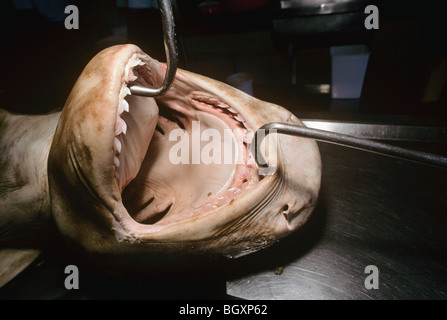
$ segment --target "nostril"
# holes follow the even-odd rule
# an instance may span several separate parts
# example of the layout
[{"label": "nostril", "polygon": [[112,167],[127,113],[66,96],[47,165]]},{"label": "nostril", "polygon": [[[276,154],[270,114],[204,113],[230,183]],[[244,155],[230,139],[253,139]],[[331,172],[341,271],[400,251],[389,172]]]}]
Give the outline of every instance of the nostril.
[{"label": "nostril", "polygon": [[290,205],[286,204],[282,207],[282,212],[284,217],[288,222],[290,218],[289,213],[289,206]]},{"label": "nostril", "polygon": [[313,208],[307,204],[296,210],[294,209],[294,205],[290,206],[286,205],[282,207],[283,211],[282,212],[288,226],[290,230],[297,229],[295,228],[305,222],[308,217],[310,212],[309,208]]},{"label": "nostril", "polygon": [[163,135],[165,135],[165,133],[163,129],[157,124],[155,130],[159,132]]}]

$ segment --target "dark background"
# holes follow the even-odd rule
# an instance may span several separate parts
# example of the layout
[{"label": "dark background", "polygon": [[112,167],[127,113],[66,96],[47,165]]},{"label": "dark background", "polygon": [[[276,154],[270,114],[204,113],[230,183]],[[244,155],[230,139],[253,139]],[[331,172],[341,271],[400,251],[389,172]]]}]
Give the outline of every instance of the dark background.
[{"label": "dark background", "polygon": [[[61,298],[84,299],[122,298],[197,299],[240,297],[257,298],[253,293],[273,298],[287,292],[302,292],[304,297],[351,299],[443,299],[447,298],[446,265],[445,170],[423,166],[319,143],[323,164],[323,179],[319,203],[312,218],[304,228],[271,248],[235,261],[208,260],[179,272],[154,273],[148,277],[119,277],[81,266],[81,291],[67,291],[63,286],[64,266],[79,263],[70,256],[46,252],[29,268],[0,291],[0,299],[46,299]],[[365,30],[363,23],[366,16],[360,9],[326,15],[304,14],[299,10],[280,10],[280,1],[266,1],[262,7],[244,10],[229,6],[230,0],[223,0],[207,14],[199,9],[200,0],[177,0],[175,8],[180,67],[223,81],[234,72],[250,72],[253,76],[255,97],[280,104],[302,118],[368,121],[390,124],[447,126],[447,74],[445,1],[371,1],[379,7],[380,21],[379,30]],[[118,8],[113,0],[67,2],[78,6],[80,13],[80,30],[65,30],[63,14],[47,15],[37,10],[16,10],[11,0],[0,2],[1,54],[0,107],[14,112],[38,114],[61,108],[77,78],[88,61],[102,49],[111,45],[130,42],[138,45],[152,57],[165,61],[159,12],[154,9]],[[361,99],[331,99],[330,93],[315,90],[315,85],[331,83],[330,45],[365,44],[371,53]],[[361,290],[364,266],[372,263],[380,267],[383,286],[376,292]],[[434,101],[424,100],[433,71],[440,74],[441,90]],[[277,30],[277,21],[293,21],[299,28]],[[305,277],[317,273],[321,276],[320,287],[315,284],[319,278]],[[282,277],[274,273],[284,266]],[[291,82],[293,72],[297,75],[295,84]],[[66,3],[61,0],[58,6],[63,9]],[[274,283],[266,290],[265,283]],[[293,268],[301,272],[290,273]],[[232,291],[227,295],[228,284]]]},{"label": "dark background", "polygon": [[[237,72],[250,72],[254,78],[254,95],[264,100],[275,102],[291,110],[300,117],[337,118],[364,115],[403,115],[418,120],[444,124],[446,116],[446,24],[444,20],[446,5],[441,1],[410,2],[406,1],[370,1],[378,6],[380,22],[379,30],[366,30],[362,24],[367,14],[358,10],[325,15],[302,15],[298,10],[280,10],[280,1],[260,1],[266,5],[248,10],[227,5],[232,1],[225,0],[209,15],[200,10],[198,0],[176,0],[175,4],[176,28],[178,35],[180,67],[223,81],[231,74]],[[48,16],[38,10],[16,10],[12,1],[2,1],[0,5],[2,56],[1,60],[0,106],[17,112],[42,113],[62,106],[79,73],[92,56],[102,49],[113,44],[130,42],[138,45],[150,55],[165,62],[160,19],[157,9],[140,9],[118,8],[113,0],[91,1],[78,0],[69,2],[78,6],[80,13],[80,30],[65,30],[63,20],[66,15]],[[334,101],[328,93],[315,92],[311,86],[317,84],[330,84],[331,68],[330,45],[366,44],[371,53],[361,99]],[[442,75],[441,91],[435,101],[423,101],[431,74],[437,71]],[[297,20],[300,22],[286,32],[276,30],[276,22],[282,19]],[[296,84],[291,84],[293,56],[296,58]],[[60,11],[64,8],[64,1],[59,1]]]}]

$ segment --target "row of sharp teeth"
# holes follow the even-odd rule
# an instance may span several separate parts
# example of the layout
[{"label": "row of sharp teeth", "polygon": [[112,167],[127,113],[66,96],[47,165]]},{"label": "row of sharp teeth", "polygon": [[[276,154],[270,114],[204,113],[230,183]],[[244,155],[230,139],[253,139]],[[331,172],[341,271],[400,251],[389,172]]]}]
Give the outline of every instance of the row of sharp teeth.
[{"label": "row of sharp teeth", "polygon": [[246,181],[242,184],[240,188],[236,187],[232,187],[210,199],[204,204],[196,208],[192,209],[192,213],[197,213],[205,211],[209,211],[218,208],[231,202],[237,195],[246,190],[253,185],[259,180],[257,175],[254,174],[252,179]]},{"label": "row of sharp teeth", "polygon": [[[115,130],[115,135],[113,145],[114,156],[113,160],[116,167],[119,168],[120,164],[119,157],[122,149],[122,145],[119,139],[119,135],[127,133],[127,125],[125,121],[121,118],[122,113],[125,111],[130,113],[129,104],[125,99],[126,95],[131,95],[131,91],[127,86],[128,81],[135,81],[137,78],[133,71],[134,66],[143,65],[145,64],[139,59],[138,54],[134,54],[129,60],[125,68],[125,72],[124,76],[125,82],[122,86],[119,95],[119,102],[117,110],[117,116]],[[119,171],[115,169],[115,177],[119,180]]]},{"label": "row of sharp teeth", "polygon": [[[254,132],[250,129],[245,120],[236,110],[232,108],[228,105],[216,99],[210,97],[202,96],[195,96],[194,98],[201,102],[205,102],[211,104],[215,107],[227,110],[233,115],[233,118],[241,124],[242,124],[245,129],[244,133],[242,135],[242,140],[246,145],[248,150],[248,145],[251,144],[254,134]],[[251,152],[247,152],[247,164],[256,165],[256,163]],[[252,178],[247,178],[248,181]],[[243,179],[243,174],[242,177]]]},{"label": "row of sharp teeth", "polygon": [[[127,133],[127,125],[125,121],[120,117],[124,111],[129,112],[129,105],[125,98],[126,96],[131,94],[129,88],[124,84],[120,92],[119,99],[119,103],[117,113],[117,117],[115,131],[115,135],[113,143],[114,159],[113,157],[114,165],[118,168],[120,165],[119,156],[122,149],[122,145],[119,139],[119,135]],[[115,174],[116,178],[119,179],[119,173],[116,169]]]},{"label": "row of sharp teeth", "polygon": [[[218,194],[211,198],[205,203],[196,208],[192,209],[192,213],[195,214],[205,211],[209,211],[220,207],[229,203],[239,194],[258,182],[259,178],[256,168],[252,166],[256,164],[250,151],[247,156],[247,162],[244,169],[240,173],[238,184],[241,183],[239,187],[232,187]],[[251,143],[251,138],[253,137],[253,133],[242,116],[234,109],[228,105],[218,100],[211,97],[199,95],[194,95],[192,98],[202,103],[210,104],[215,107],[229,111],[235,120],[242,124],[245,129],[245,131],[241,138],[245,144]]]},{"label": "row of sharp teeth", "polygon": [[234,119],[240,123],[247,129],[249,129],[249,128],[245,120],[236,110],[232,108],[228,105],[214,98],[206,96],[198,95],[194,95],[193,98],[194,99],[200,102],[210,104],[215,107],[229,111],[233,116]]}]

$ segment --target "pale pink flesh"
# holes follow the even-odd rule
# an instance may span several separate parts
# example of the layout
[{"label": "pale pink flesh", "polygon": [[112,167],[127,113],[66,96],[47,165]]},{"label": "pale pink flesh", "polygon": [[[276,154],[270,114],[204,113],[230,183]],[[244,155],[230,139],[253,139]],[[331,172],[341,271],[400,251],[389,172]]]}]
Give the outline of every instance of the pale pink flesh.
[{"label": "pale pink flesh", "polygon": [[[301,226],[307,220],[315,206],[320,184],[321,162],[316,143],[308,139],[272,134],[263,139],[264,146],[278,145],[265,153],[261,151],[269,167],[274,168],[274,174],[259,179],[254,165],[175,165],[167,158],[175,141],[169,141],[169,134],[181,126],[191,135],[192,121],[200,120],[200,133],[209,128],[221,131],[237,127],[255,130],[268,122],[301,123],[290,112],[280,106],[259,100],[221,82],[178,68],[174,83],[165,95],[149,98],[128,95],[126,88],[133,81],[147,87],[158,87],[163,81],[166,65],[150,58],[134,45],[123,45],[104,49],[90,61],[74,86],[60,116],[48,158],[48,178],[52,214],[57,227],[68,243],[94,258],[99,254],[109,256],[112,261],[130,263],[132,259],[138,266],[144,254],[205,254],[231,256],[239,256],[267,247]],[[239,155],[242,160],[251,160],[243,141],[249,141],[244,135],[236,135],[237,146],[242,150]],[[172,119],[173,114],[179,116],[180,120]]]},{"label": "pale pink flesh", "polygon": [[[132,96],[127,86],[134,80],[138,83],[144,82],[145,67],[140,67],[139,60],[132,57],[126,68],[125,82],[121,90],[117,111],[114,145],[115,176],[122,194],[122,201],[130,215],[138,222],[146,224],[167,224],[206,213],[226,205],[242,192],[258,182],[257,167],[253,164],[248,164],[247,142],[251,139],[247,124],[243,118],[235,109],[207,93],[194,91],[184,93],[186,97],[183,104],[165,97],[159,105],[169,114],[165,117],[159,115],[159,107],[148,98]],[[192,146],[198,142],[194,140],[207,129],[217,129],[224,138],[224,130],[234,132],[233,138],[236,142],[238,159],[234,158],[230,164],[204,164],[201,160],[200,164],[173,164],[168,157],[170,151],[179,141],[169,141],[170,132],[181,127],[189,134],[189,150],[192,155]],[[139,158],[144,154],[134,149],[143,147],[151,141],[143,160]],[[200,132],[193,132],[192,121],[200,121]],[[201,142],[201,151],[205,145],[211,142]],[[170,118],[173,113],[177,119]]]}]

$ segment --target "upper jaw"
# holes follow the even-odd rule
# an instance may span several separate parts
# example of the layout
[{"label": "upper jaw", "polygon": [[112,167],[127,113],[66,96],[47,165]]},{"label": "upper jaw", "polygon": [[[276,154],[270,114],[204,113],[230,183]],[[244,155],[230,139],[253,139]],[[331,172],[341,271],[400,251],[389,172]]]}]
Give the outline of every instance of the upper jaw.
[{"label": "upper jaw", "polygon": [[[76,82],[66,102],[58,123],[50,151],[48,163],[48,174],[53,211],[60,229],[66,234],[74,233],[69,223],[83,219],[83,224],[88,224],[97,229],[109,232],[110,228],[110,212],[114,211],[116,201],[120,200],[121,194],[115,177],[114,160],[114,136],[116,128],[119,99],[120,92],[125,79],[124,69],[134,54],[144,54],[139,48],[133,45],[124,45],[111,47],[97,54],[86,66]],[[83,209],[76,213],[79,207]]]}]

